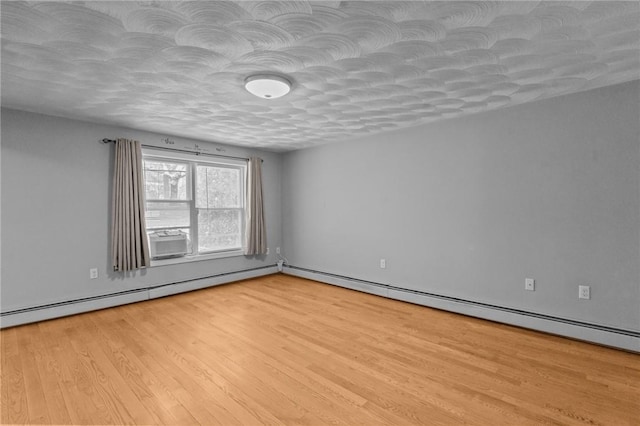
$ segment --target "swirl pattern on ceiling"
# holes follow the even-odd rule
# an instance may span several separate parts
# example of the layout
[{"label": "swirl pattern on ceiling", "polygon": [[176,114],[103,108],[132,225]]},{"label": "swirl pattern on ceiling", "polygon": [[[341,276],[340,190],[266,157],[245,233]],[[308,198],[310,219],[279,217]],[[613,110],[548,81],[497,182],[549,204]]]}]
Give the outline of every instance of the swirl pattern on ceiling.
[{"label": "swirl pattern on ceiling", "polygon": [[[284,151],[480,112],[570,93],[640,79],[640,3],[633,1],[467,1],[463,2],[371,1],[91,1],[83,2],[3,2],[1,7],[2,61],[2,106],[208,141]],[[267,72],[285,74],[293,83],[292,92],[283,98],[268,100],[252,97],[242,85],[248,75]]]}]

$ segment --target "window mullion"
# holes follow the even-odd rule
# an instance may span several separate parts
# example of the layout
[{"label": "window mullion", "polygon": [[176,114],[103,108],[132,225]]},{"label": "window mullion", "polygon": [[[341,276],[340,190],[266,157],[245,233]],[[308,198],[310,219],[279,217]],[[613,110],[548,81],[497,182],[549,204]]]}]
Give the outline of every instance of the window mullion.
[{"label": "window mullion", "polygon": [[189,200],[184,200],[164,199],[146,199],[145,202],[147,203],[154,204],[152,203],[160,204],[158,203],[167,204],[190,204]]},{"label": "window mullion", "polygon": [[190,161],[189,165],[191,181],[190,190],[190,230],[192,242],[192,248],[193,254],[197,254],[201,251],[199,249],[198,236],[198,212],[196,206],[196,187],[197,183],[196,168],[196,163]]}]

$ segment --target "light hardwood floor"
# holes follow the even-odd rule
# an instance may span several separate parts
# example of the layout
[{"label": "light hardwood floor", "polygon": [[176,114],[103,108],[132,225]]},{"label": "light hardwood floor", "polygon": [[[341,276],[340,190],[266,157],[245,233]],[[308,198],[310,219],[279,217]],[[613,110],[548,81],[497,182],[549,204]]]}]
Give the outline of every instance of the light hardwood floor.
[{"label": "light hardwood floor", "polygon": [[640,355],[634,354],[400,302],[279,274],[151,301],[2,330],[1,419],[4,424],[159,424],[256,425],[260,424],[431,425],[525,425],[529,424],[610,425],[640,424]]}]

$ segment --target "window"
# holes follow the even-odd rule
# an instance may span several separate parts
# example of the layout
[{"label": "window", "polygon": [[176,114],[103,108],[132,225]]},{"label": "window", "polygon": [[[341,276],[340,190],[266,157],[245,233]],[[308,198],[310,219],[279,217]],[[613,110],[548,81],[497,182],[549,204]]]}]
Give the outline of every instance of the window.
[{"label": "window", "polygon": [[190,257],[241,254],[243,249],[245,221],[245,185],[246,163],[231,160],[203,159],[199,157],[177,153],[171,155],[146,148],[143,152],[146,201],[146,220],[147,232],[151,239],[160,235],[178,236],[186,239],[186,255]]}]

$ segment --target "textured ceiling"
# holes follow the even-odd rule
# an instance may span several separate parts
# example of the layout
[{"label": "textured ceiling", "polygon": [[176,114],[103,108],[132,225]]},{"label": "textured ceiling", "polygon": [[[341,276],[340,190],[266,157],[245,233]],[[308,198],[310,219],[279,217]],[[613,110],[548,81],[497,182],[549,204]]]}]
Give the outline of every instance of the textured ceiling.
[{"label": "textured ceiling", "polygon": [[[393,1],[374,2],[306,1],[180,2],[148,1],[2,2],[2,106],[106,123],[177,136],[277,150],[289,150],[489,110],[640,78],[640,2],[507,1],[431,2]],[[246,76],[269,71],[285,75],[293,82],[292,92],[283,98],[268,100],[253,97],[242,87]]]}]

